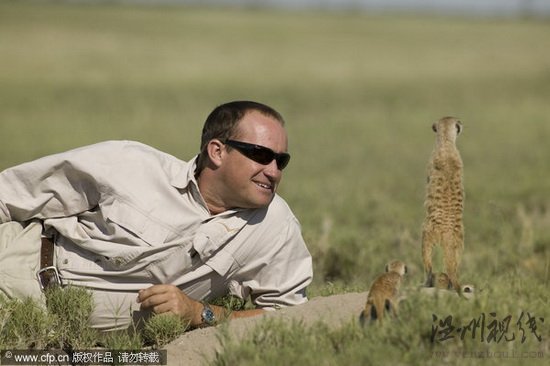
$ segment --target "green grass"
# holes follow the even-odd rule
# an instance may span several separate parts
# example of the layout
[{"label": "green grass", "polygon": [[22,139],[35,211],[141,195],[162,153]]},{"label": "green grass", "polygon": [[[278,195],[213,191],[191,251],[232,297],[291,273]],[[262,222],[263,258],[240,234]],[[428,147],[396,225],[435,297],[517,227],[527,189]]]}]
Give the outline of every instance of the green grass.
[{"label": "green grass", "polygon": [[[483,284],[477,288],[478,292],[474,300],[458,300],[454,295],[448,296],[430,297],[415,291],[410,283],[405,285],[408,293],[407,298],[401,302],[399,317],[385,322],[381,325],[371,324],[363,328],[358,323],[358,314],[350,314],[349,320],[338,327],[328,327],[321,319],[311,326],[305,326],[301,323],[273,319],[259,323],[244,340],[236,340],[226,335],[222,337],[223,351],[216,356],[215,365],[282,365],[294,364],[317,365],[434,365],[447,364],[500,365],[504,362],[511,365],[522,365],[541,364],[548,355],[548,330],[546,317],[549,298],[547,287],[533,283],[529,277],[514,272],[502,275],[489,284]],[[439,323],[448,316],[452,316],[449,326]],[[480,328],[474,329],[473,321],[483,324],[483,334]],[[535,319],[534,328],[530,328],[528,314]],[[450,339],[446,339],[445,330],[453,329]],[[457,332],[456,328],[468,326],[469,330]],[[543,337],[541,342],[537,336]]]},{"label": "green grass", "polygon": [[[367,290],[372,280],[390,258],[405,259],[411,269],[410,287],[421,283],[420,228],[423,217],[425,168],[434,140],[430,125],[445,114],[459,116],[465,125],[458,142],[465,166],[465,251],[461,269],[462,280],[490,290],[484,300],[464,307],[438,303],[443,312],[470,320],[482,311],[516,315],[524,309],[547,318],[550,261],[550,169],[550,116],[548,108],[550,97],[550,24],[547,20],[481,19],[379,15],[345,12],[295,12],[189,7],[147,7],[1,2],[0,7],[0,169],[47,154],[106,139],[136,139],[188,160],[198,150],[201,125],[213,106],[232,99],[255,99],[272,105],[286,117],[292,157],[280,191],[302,223],[303,234],[313,256],[315,276],[309,295],[326,295],[337,292]],[[290,342],[268,344],[268,340],[251,340],[242,347],[228,344],[225,357],[239,357],[226,364],[255,362],[245,348],[277,353],[281,361],[296,359],[301,348],[305,364],[369,364],[400,363],[429,354],[434,348],[425,337],[431,326],[431,306],[418,299],[410,303],[427,309],[404,309],[406,316],[379,332],[363,331],[352,325],[335,330],[264,325],[283,338],[288,332],[302,335],[295,349]],[[440,349],[474,349],[466,341],[440,345]],[[548,318],[542,327],[545,353],[550,354]],[[464,361],[481,365],[489,360],[475,358]],[[317,342],[322,345],[323,352],[309,351]],[[400,352],[388,351],[394,339]],[[463,360],[451,357],[444,362],[452,363]],[[531,349],[515,342],[517,350]]]},{"label": "green grass", "polygon": [[23,300],[9,299],[0,294],[0,349],[59,349],[68,352],[103,347],[114,350],[134,350],[149,347],[159,348],[174,340],[188,329],[188,323],[175,315],[169,314],[157,314],[127,330],[101,333],[90,326],[89,321],[93,308],[92,294],[83,287],[50,288],[45,292],[46,304],[45,308],[29,298]]}]

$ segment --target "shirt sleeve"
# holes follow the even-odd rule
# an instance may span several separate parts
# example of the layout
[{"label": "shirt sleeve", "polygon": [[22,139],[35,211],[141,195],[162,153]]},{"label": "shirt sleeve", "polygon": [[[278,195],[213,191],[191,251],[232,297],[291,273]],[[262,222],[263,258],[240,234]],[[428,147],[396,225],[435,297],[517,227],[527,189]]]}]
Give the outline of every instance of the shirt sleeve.
[{"label": "shirt sleeve", "polygon": [[268,309],[274,309],[301,304],[307,302],[306,287],[312,282],[312,260],[301,234],[300,225],[294,216],[288,219],[286,230],[281,233],[280,241],[272,245],[266,242],[262,242],[263,246],[271,248],[266,255],[261,258],[253,258],[255,263],[260,264],[258,271],[253,274],[249,272],[249,278],[239,283],[233,283],[230,287],[231,292],[240,291],[240,296],[246,297],[250,295],[252,302],[259,308]]},{"label": "shirt sleeve", "polygon": [[99,176],[110,174],[102,166],[101,161],[109,161],[115,155],[119,145],[112,142],[94,145],[48,156],[7,169],[0,173],[0,222],[15,221],[24,221],[34,218],[41,219],[70,216],[90,209],[98,204],[100,197],[101,185],[98,180]]}]

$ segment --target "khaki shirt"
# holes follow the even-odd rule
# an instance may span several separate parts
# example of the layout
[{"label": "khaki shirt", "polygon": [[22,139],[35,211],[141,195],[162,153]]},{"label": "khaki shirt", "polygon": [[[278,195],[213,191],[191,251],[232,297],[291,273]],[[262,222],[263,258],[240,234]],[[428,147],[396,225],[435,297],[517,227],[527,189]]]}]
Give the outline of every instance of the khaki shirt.
[{"label": "khaki shirt", "polygon": [[105,290],[136,291],[154,284],[174,284],[195,299],[213,298],[229,293],[245,298],[249,295],[258,307],[267,308],[299,304],[307,301],[305,290],[312,277],[311,257],[302,238],[298,221],[282,198],[276,195],[268,207],[259,209],[237,209],[211,216],[200,193],[194,174],[196,158],[187,163],[143,144],[129,141],[109,141],[46,157],[8,169],[0,173],[0,223],[11,221],[24,222],[33,219],[42,219],[46,234],[53,234],[56,242],[55,261],[65,283]]}]

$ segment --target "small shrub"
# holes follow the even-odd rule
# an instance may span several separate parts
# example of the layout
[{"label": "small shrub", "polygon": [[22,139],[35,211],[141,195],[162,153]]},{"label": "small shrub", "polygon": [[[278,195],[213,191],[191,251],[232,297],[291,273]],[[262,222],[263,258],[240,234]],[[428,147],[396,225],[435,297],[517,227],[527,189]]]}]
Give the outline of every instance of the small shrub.
[{"label": "small shrub", "polygon": [[47,310],[56,321],[56,338],[58,347],[69,350],[74,349],[83,349],[95,346],[98,338],[98,334],[96,330],[90,327],[89,321],[93,308],[93,303],[92,294],[84,288],[70,286],[65,288],[54,287],[47,290],[46,295]]},{"label": "small shrub", "polygon": [[30,298],[23,300],[11,300],[4,297],[0,296],[0,348],[45,348],[50,344],[55,336],[53,332],[55,319],[48,315],[40,305]]},{"label": "small shrub", "polygon": [[134,330],[123,330],[121,331],[106,332],[101,334],[101,339],[99,343],[104,348],[111,350],[135,350],[143,348],[143,341],[142,337],[140,333]]},{"label": "small shrub", "polygon": [[153,345],[159,348],[175,339],[184,332],[188,327],[189,323],[183,320],[179,316],[172,314],[158,314],[154,315],[146,321],[143,331],[143,338],[145,343]]}]

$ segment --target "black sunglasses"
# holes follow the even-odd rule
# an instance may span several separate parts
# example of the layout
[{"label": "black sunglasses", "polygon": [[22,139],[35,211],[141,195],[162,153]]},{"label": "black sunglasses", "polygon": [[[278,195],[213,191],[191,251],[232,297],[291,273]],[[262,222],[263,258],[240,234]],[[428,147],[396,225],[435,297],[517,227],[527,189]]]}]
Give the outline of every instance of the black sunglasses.
[{"label": "black sunglasses", "polygon": [[259,145],[233,140],[225,140],[224,144],[228,145],[234,148],[248,158],[254,161],[263,165],[266,165],[270,163],[274,160],[276,161],[277,167],[279,170],[283,170],[288,164],[291,156],[287,153],[277,153],[270,149],[266,147]]}]

